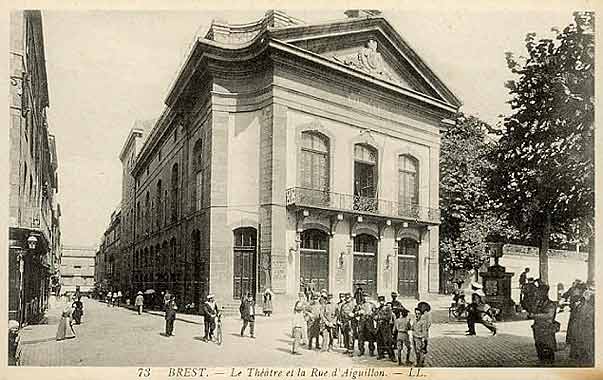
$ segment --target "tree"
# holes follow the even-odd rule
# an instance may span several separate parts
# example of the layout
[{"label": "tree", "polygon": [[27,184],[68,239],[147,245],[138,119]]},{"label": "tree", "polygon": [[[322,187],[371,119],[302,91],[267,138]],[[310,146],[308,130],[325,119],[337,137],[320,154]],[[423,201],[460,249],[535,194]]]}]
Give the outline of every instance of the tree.
[{"label": "tree", "polygon": [[519,77],[506,85],[510,91],[512,114],[505,118],[503,134],[491,156],[495,165],[489,185],[490,192],[494,199],[500,202],[501,210],[508,213],[511,221],[525,237],[539,244],[540,277],[544,281],[548,281],[548,264],[547,255],[551,233],[567,233],[581,220],[592,220],[594,216],[594,151],[593,138],[594,102],[594,14],[589,12],[575,12],[574,17],[575,23],[569,25],[562,32],[552,29],[558,34],[554,40],[542,38],[537,41],[535,33],[528,34],[526,38],[527,58],[517,58],[507,52],[507,62],[510,70]]},{"label": "tree", "polygon": [[453,276],[457,273],[479,268],[489,257],[484,246],[488,239],[499,239],[514,236],[514,231],[508,227],[504,215],[500,215],[495,212],[493,203],[487,191],[487,175],[493,168],[487,157],[495,147],[495,142],[488,137],[488,132],[494,131],[489,125],[475,117],[461,114],[457,117],[456,124],[445,132],[442,139],[440,162],[440,203],[442,211],[442,223],[440,229],[440,250],[445,271]]}]

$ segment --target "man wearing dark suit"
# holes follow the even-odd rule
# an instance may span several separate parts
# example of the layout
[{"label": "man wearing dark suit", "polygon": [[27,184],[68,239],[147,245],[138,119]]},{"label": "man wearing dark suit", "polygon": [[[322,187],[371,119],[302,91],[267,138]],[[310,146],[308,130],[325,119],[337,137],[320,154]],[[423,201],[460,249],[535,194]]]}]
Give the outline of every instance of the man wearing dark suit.
[{"label": "man wearing dark suit", "polygon": [[165,332],[166,336],[173,336],[174,322],[176,318],[176,314],[177,306],[172,295],[169,300],[165,306],[165,315],[166,325]]},{"label": "man wearing dark suit", "polygon": [[240,307],[240,313],[243,324],[241,328],[240,335],[243,336],[246,328],[249,324],[250,330],[250,334],[251,338],[255,338],[254,334],[255,316],[255,302],[250,292],[246,296],[242,301]]}]

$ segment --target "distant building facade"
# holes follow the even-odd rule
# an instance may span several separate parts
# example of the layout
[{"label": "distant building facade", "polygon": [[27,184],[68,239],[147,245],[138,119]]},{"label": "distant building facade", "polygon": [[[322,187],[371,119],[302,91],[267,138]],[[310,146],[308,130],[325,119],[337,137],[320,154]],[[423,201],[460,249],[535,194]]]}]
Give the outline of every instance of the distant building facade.
[{"label": "distant building facade", "polygon": [[81,293],[91,293],[94,287],[95,263],[95,258],[97,249],[94,247],[64,246],[63,249],[61,263],[61,294],[73,294],[79,285]]},{"label": "distant building facade", "polygon": [[131,147],[142,138],[132,131],[121,153],[125,185],[122,197],[122,240],[131,257],[131,291],[147,289],[170,290],[184,303],[199,302],[211,291],[222,304],[235,304],[247,291],[255,294],[270,287],[279,298],[292,300],[300,289],[326,290],[335,294],[361,287],[373,297],[396,290],[406,297],[421,297],[439,290],[439,265],[438,258],[440,130],[452,119],[461,103],[379,13],[347,12],[348,19],[310,26],[279,11],[271,11],[259,22],[240,26],[214,22],[204,39],[198,39],[165,100],[167,107],[139,149]]},{"label": "distant building facade", "polygon": [[10,128],[9,153],[10,169],[9,186],[9,318],[27,324],[41,317],[47,306],[51,283],[56,287],[58,283],[61,248],[60,220],[61,212],[57,201],[58,185],[58,162],[55,138],[50,133],[45,111],[49,107],[48,86],[45,58],[42,16],[40,11],[15,11],[10,14]]}]

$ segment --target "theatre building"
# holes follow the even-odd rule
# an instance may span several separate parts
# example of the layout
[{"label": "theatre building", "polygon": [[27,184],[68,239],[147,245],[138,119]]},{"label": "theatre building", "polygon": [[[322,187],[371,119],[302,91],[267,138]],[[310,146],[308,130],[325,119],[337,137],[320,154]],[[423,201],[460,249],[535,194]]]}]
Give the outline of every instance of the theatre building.
[{"label": "theatre building", "polygon": [[439,163],[441,130],[454,118],[461,101],[449,90],[378,11],[351,11],[340,21],[309,25],[278,11],[270,11],[258,22],[241,25],[213,22],[206,36],[197,40],[166,98],[166,109],[149,134],[139,153],[130,160],[135,198],[130,225],[133,232],[133,282],[136,287],[170,287],[183,302],[197,302],[211,291],[223,305],[234,304],[245,292],[259,293],[269,286],[285,306],[302,288],[325,289],[335,294],[361,287],[373,296],[396,290],[406,297],[423,297],[438,290]]}]

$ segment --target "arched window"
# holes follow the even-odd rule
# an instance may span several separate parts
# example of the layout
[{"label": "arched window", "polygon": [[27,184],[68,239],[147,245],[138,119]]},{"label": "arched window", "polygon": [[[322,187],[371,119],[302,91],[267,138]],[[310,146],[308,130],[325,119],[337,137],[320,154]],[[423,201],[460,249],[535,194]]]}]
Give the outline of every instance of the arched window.
[{"label": "arched window", "polygon": [[137,230],[140,230],[141,222],[141,217],[140,202],[137,202],[136,207],[136,222]]},{"label": "arched window", "polygon": [[378,178],[378,154],[376,149],[365,144],[356,144],[354,147],[354,209],[360,211],[377,212]]},{"label": "arched window", "polygon": [[143,219],[144,228],[145,232],[148,232],[149,230],[150,209],[151,208],[150,201],[150,195],[148,191],[146,192],[145,203],[145,214]]},{"label": "arched window", "polygon": [[373,236],[366,234],[361,234],[354,238],[354,252],[353,275],[353,284],[355,289],[359,287],[372,296],[376,296],[377,290],[377,247],[378,249],[377,239]]},{"label": "arched window", "polygon": [[417,159],[408,155],[400,155],[398,164],[399,176],[399,190],[398,201],[400,205],[399,208],[399,214],[403,216],[415,217],[418,210],[419,196],[419,188],[418,173],[419,167]]},{"label": "arched window", "polygon": [[417,261],[418,253],[418,244],[415,240],[404,238],[398,242],[398,291],[401,296],[406,296],[415,297],[417,294],[417,286],[418,282],[417,275],[418,270],[417,266],[418,260]]},{"label": "arched window", "polygon": [[301,163],[301,184],[303,188],[324,191],[329,191],[329,139],[321,134],[313,132],[302,132]]},{"label": "arched window", "polygon": [[203,203],[203,195],[204,173],[204,168],[202,156],[203,154],[202,140],[200,139],[194,144],[193,155],[193,166],[195,182],[193,194],[194,206],[195,211],[201,210]]},{"label": "arched window", "polygon": [[233,281],[233,299],[241,299],[247,292],[251,292],[255,297],[256,289],[256,258],[257,236],[257,229],[250,227],[234,229],[234,239],[233,246],[234,250]]},{"label": "arched window", "polygon": [[300,259],[300,291],[309,290],[319,291],[322,289],[329,289],[329,235],[323,231],[316,229],[309,229],[301,232]]},{"label": "arched window", "polygon": [[161,223],[163,215],[162,194],[162,182],[160,179],[157,184],[156,201],[156,207],[155,205],[156,211],[156,226],[158,229],[161,227]]},{"label": "arched window", "polygon": [[179,180],[178,165],[179,164],[175,163],[172,168],[171,179],[171,221],[174,222],[178,219],[178,202],[179,184]]}]

